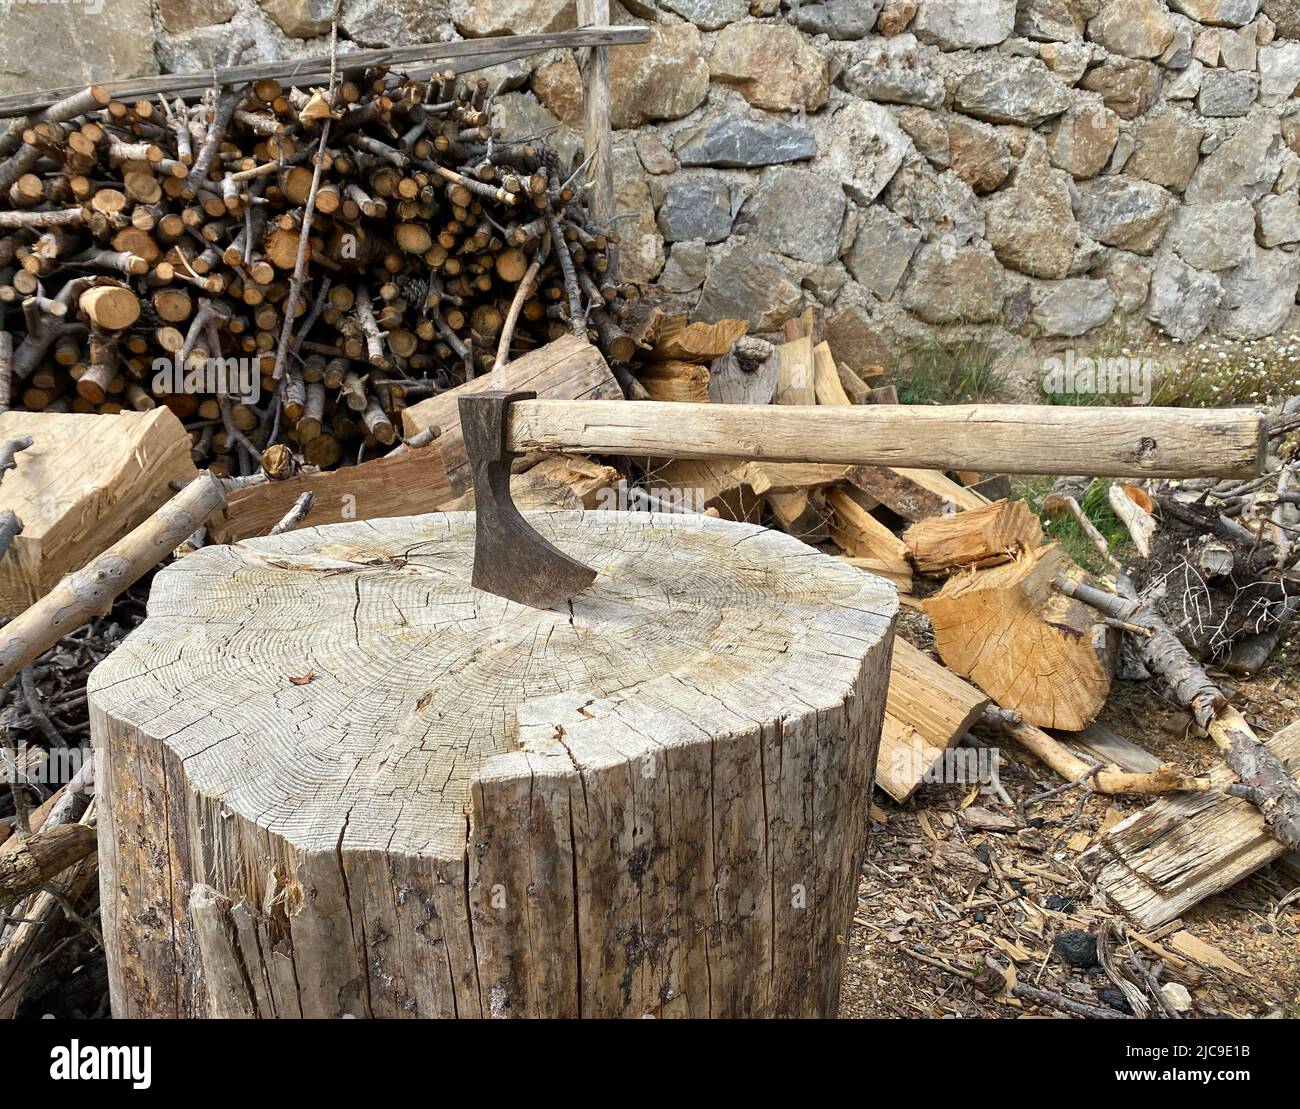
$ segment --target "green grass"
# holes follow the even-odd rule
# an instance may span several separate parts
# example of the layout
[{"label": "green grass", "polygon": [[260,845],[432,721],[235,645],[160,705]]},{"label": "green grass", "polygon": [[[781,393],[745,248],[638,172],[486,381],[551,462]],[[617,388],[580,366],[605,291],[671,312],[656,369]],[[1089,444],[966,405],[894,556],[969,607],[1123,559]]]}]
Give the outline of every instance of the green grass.
[{"label": "green grass", "polygon": [[[1092,542],[1070,516],[1050,522],[1041,507],[1056,478],[1048,477],[1012,477],[1013,493],[1023,499],[1042,520],[1046,537],[1057,544],[1076,562],[1094,574],[1107,573],[1108,566]],[[1108,497],[1109,480],[1095,478],[1088,487],[1080,503],[1083,512],[1107,541],[1115,557],[1123,561],[1131,546],[1131,539],[1126,529],[1110,507]]]},{"label": "green grass", "polygon": [[995,402],[1002,394],[1006,382],[1005,351],[997,345],[985,341],[937,336],[921,340],[908,347],[897,356],[888,378],[896,387],[900,403],[917,405]]}]

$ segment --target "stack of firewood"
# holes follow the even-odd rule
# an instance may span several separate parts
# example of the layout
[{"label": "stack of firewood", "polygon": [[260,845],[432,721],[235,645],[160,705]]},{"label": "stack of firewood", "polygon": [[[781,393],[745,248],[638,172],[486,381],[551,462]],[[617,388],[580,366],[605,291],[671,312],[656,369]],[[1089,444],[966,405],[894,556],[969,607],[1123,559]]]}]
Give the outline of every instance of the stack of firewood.
[{"label": "stack of firewood", "polygon": [[423,81],[375,69],[343,73],[334,90],[285,89],[273,78],[211,91],[197,105],[178,100],[119,102],[98,86],[60,103],[0,139],[0,401],[36,411],[105,412],[167,404],[192,430],[195,462],[227,475],[252,473],[269,444],[282,443],[301,461],[324,468],[383,452],[400,438],[403,406],[470,379],[561,334],[589,335],[617,365],[635,349],[621,328],[634,290],[614,280],[611,255],[618,235],[590,220],[581,201],[581,165],[571,173],[542,142],[503,143],[492,133],[487,80],[458,81],[449,70]]}]

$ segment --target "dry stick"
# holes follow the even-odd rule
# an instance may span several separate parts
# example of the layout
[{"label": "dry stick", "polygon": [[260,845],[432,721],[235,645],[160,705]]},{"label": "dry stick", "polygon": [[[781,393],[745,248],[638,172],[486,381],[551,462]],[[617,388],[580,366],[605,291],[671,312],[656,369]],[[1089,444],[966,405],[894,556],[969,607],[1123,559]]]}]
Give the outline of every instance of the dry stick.
[{"label": "dry stick", "polygon": [[308,491],[299,496],[294,505],[277,524],[273,526],[268,534],[274,536],[298,528],[302,523],[310,511],[314,503],[314,495]]},{"label": "dry stick", "polygon": [[1227,764],[1245,788],[1238,793],[1260,809],[1276,839],[1291,850],[1300,850],[1300,789],[1282,761],[1259,740],[1241,714],[1229,704],[1225,693],[1210,679],[1162,619],[1136,599],[1116,595],[1086,584],[1057,580],[1056,589],[1103,612],[1150,628],[1154,634],[1137,645],[1139,656],[1150,671],[1160,674],[1169,684],[1178,702],[1191,711],[1198,723],[1208,731]]},{"label": "dry stick", "polygon": [[59,824],[52,826],[48,826],[30,836],[10,838],[0,849],[0,911],[8,912],[18,901],[41,888],[45,883],[95,850],[97,837],[94,828],[79,824]]},{"label": "dry stick", "polygon": [[1071,785],[1090,782],[1096,793],[1154,795],[1176,792],[1202,792],[1212,788],[1209,779],[1186,776],[1166,766],[1149,773],[1134,773],[1115,770],[1097,769],[1074,754],[1041,729],[1021,721],[1009,720],[1001,710],[985,714],[984,723],[1015,741],[1062,777]]},{"label": "dry stick", "polygon": [[437,425],[430,425],[409,438],[391,450],[386,457],[392,457],[413,450],[417,450],[429,445],[441,436],[441,427]]},{"label": "dry stick", "polygon": [[13,360],[14,348],[12,334],[6,330],[0,330],[0,414],[7,411],[11,408],[12,396]]},{"label": "dry stick", "polygon": [[[331,118],[324,121],[314,161],[313,177],[304,206],[294,269],[284,307],[284,317],[272,376],[278,387],[283,377],[298,304],[300,299],[310,242],[310,232],[327,152],[328,139],[332,122]],[[330,38],[330,75],[328,98],[332,107],[337,83],[337,53],[338,19],[341,0],[337,0],[332,20]]]},{"label": "dry stick", "polygon": [[584,338],[586,333],[585,320],[582,308],[581,295],[574,265],[556,216],[553,211],[548,211],[546,217],[553,248],[560,263],[568,299],[570,315],[570,327],[575,337]]},{"label": "dry stick", "polygon": [[227,502],[223,484],[209,473],[203,472],[133,531],[76,572],[62,579],[51,591],[0,629],[0,682],[6,682],[30,662],[96,615],[107,611],[113,599],[171,553],[173,549]]}]

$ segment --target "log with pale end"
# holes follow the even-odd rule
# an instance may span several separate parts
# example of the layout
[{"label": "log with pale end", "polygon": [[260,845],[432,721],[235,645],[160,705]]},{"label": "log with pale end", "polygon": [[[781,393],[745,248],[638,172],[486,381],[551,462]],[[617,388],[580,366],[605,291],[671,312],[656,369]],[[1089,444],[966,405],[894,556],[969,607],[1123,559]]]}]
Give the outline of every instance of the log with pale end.
[{"label": "log with pale end", "polygon": [[116,1016],[834,1016],[853,914],[898,601],[889,586],[779,533],[696,515],[567,511],[529,517],[541,534],[600,571],[596,585],[554,611],[523,607],[470,587],[475,519],[461,512],[311,528],[194,552],[155,577],[146,621],[92,676],[89,693],[94,741],[104,757],[99,788],[104,937]]}]

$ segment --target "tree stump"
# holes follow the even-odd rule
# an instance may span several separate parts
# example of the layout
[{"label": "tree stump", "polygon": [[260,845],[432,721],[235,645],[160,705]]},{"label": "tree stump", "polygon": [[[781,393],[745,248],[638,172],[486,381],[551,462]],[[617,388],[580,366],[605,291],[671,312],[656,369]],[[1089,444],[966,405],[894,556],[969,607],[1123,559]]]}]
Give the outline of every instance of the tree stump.
[{"label": "tree stump", "polygon": [[559,511],[531,517],[541,533],[600,572],[595,586],[558,611],[536,611],[471,588],[473,515],[454,513],[333,525],[198,550],[156,576],[145,623],[92,675],[92,734],[100,751],[102,918],[115,1016],[834,1016],[865,841],[897,600],[890,586],[778,533],[701,516]]}]

